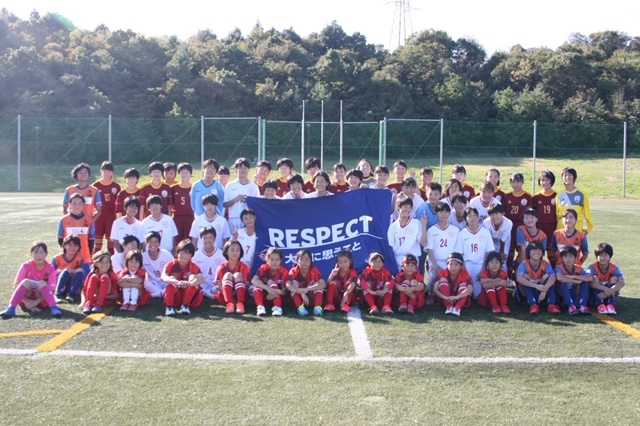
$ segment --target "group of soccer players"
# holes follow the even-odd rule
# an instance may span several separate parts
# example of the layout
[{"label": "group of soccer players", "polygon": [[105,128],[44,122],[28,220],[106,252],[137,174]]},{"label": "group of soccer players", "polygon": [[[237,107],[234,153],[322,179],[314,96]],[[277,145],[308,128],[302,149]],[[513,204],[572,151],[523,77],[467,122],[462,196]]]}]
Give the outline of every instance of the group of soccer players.
[{"label": "group of soccer players", "polygon": [[[594,228],[587,195],[576,188],[577,172],[570,167],[561,171],[564,192],[554,192],[555,174],[544,170],[538,180],[541,190],[533,196],[523,189],[524,175],[515,172],[509,180],[512,190],[506,193],[500,189],[500,170],[491,167],[477,192],[466,180],[466,169],[457,164],[444,188],[433,180],[433,170],[422,168],[419,185],[405,162],[398,159],[392,168],[396,179],[390,183],[390,171],[384,164],[375,167],[364,158],[350,171],[341,163],[333,166],[333,181],[315,156],[304,162],[309,179],[295,173],[292,159],[278,159],[279,179],[269,180],[272,167],[268,161],[258,161],[252,178],[250,161],[239,157],[233,165],[237,178],[229,182],[229,171],[212,158],[202,164],[203,177],[191,185],[192,165],[152,162],[147,169],[152,181],[139,188],[140,171],[132,168],[124,171],[125,189],[113,180],[114,165],[103,161],[100,179],[90,185],[91,167],[83,162],[71,170],[76,183],[65,190],[57,238],[63,252],[47,263],[47,246],[42,242],[33,243],[31,260],[20,267],[9,306],[0,313],[5,319],[14,316],[17,305],[33,311],[48,306],[54,316],[60,316],[59,302],[79,303],[84,314],[101,312],[105,305],[118,304],[120,310],[135,311],[153,297],[163,297],[165,315],[188,314],[206,298],[217,300],[228,313],[245,313],[245,303],[253,297],[258,315],[265,315],[268,306],[274,316],[283,315],[282,306],[293,305],[300,315],[320,315],[338,308],[347,313],[359,302],[371,313],[413,312],[438,300],[446,309],[444,313],[456,315],[474,299],[497,314],[510,312],[506,289],[511,287],[515,302],[529,306],[529,312],[536,315],[545,304],[549,313],[557,314],[564,305],[569,314],[590,314],[589,304],[603,314],[616,314],[615,303],[625,279],[611,260],[613,249],[607,242],[597,245],[596,262],[585,268],[581,267],[588,255],[587,234]],[[384,266],[385,258],[378,252],[371,253],[366,269],[355,272],[349,251],[338,253],[336,267],[328,277],[322,277],[308,250],[300,250],[290,271],[282,265],[282,252],[272,247],[252,278],[249,273],[254,255],[256,214],[246,205],[246,197],[293,199],[328,196],[349,190],[390,190],[392,205],[379,207],[390,210],[391,222],[387,237],[401,271],[394,277]]]}]

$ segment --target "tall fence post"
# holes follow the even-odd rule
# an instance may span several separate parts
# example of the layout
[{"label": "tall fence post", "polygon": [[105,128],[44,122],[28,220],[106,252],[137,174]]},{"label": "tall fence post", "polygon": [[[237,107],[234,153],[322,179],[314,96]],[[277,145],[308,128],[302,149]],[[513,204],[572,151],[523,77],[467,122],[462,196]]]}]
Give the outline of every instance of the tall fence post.
[{"label": "tall fence post", "polygon": [[386,117],[380,121],[379,136],[379,155],[378,164],[386,164],[386,142],[387,144],[386,135],[387,125],[388,121]]},{"label": "tall fence post", "polygon": [[261,134],[262,130],[261,125],[261,118],[259,115],[257,118],[257,139],[258,161],[260,161],[264,160],[263,155],[261,139]]},{"label": "tall fence post", "polygon": [[[204,125],[205,121],[204,116],[201,116],[201,157],[200,164],[202,165],[204,162],[204,149],[205,139],[204,130],[205,132]],[[201,170],[201,177],[204,177],[204,170]]]},{"label": "tall fence post", "polygon": [[536,186],[535,188],[536,182],[536,172],[537,150],[537,120],[533,120],[533,150],[532,155],[533,161],[533,165],[532,188],[532,193],[533,195],[536,191],[535,192]]},{"label": "tall fence post", "polygon": [[301,166],[300,171],[302,176],[303,175],[304,177],[304,169],[305,157],[304,153],[305,145],[305,128],[306,124],[305,119],[305,106],[306,102],[304,99],[302,102],[302,110],[301,133],[301,163],[300,161]]},{"label": "tall fence post", "polygon": [[442,117],[440,120],[440,156],[439,160],[440,178],[440,183],[443,184],[443,170],[444,152],[443,154],[444,146],[444,120]]},{"label": "tall fence post", "polygon": [[626,196],[626,172],[627,166],[626,168],[627,156],[627,137],[628,125],[625,120],[623,127],[623,167],[622,190],[622,197],[625,198]]},{"label": "tall fence post", "polygon": [[112,163],[112,116],[113,115],[109,114],[108,119],[108,161]]},{"label": "tall fence post", "polygon": [[17,118],[18,129],[17,130],[17,180],[18,192],[22,191],[21,190],[21,115],[19,114]]}]

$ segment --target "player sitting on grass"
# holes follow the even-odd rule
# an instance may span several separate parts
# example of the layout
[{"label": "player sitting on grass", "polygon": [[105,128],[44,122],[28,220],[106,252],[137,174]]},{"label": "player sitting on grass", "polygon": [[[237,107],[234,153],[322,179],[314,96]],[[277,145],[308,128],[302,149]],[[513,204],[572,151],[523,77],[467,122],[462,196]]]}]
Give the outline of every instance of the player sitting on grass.
[{"label": "player sitting on grass", "polygon": [[620,291],[625,285],[623,275],[617,266],[610,261],[613,256],[613,247],[607,243],[600,243],[594,251],[597,261],[587,268],[587,273],[593,276],[593,280],[591,283],[591,299],[597,307],[598,313],[603,314],[616,315],[616,300]]},{"label": "player sitting on grass", "polygon": [[418,272],[418,259],[413,254],[408,254],[402,259],[401,264],[402,269],[395,277],[395,288],[398,293],[398,312],[405,313],[414,314],[416,310],[422,308],[425,304],[425,295],[424,276]]},{"label": "player sitting on grass", "polygon": [[488,254],[485,260],[483,269],[480,275],[480,281],[485,295],[494,314],[498,314],[502,313],[507,314],[511,313],[507,303],[508,298],[506,290],[508,283],[508,273],[502,268],[503,260],[500,252],[494,251]]},{"label": "player sitting on grass", "polygon": [[240,260],[244,255],[244,249],[239,242],[234,240],[229,240],[225,244],[222,250],[223,255],[227,261],[221,264],[218,268],[216,274],[216,285],[218,289],[218,301],[226,307],[225,313],[229,314],[234,313],[241,314],[245,314],[245,303],[247,295],[247,286],[250,282],[250,272],[248,266]]},{"label": "player sitting on grass", "polygon": [[336,266],[329,275],[327,287],[327,303],[323,309],[330,312],[335,310],[338,304],[341,310],[348,313],[357,301],[355,290],[357,285],[357,281],[358,275],[353,266],[353,260],[351,252],[347,250],[340,250],[336,256]]},{"label": "player sitting on grass", "polygon": [[143,261],[142,252],[135,250],[127,252],[126,259],[126,267],[119,274],[118,284],[122,295],[122,304],[120,308],[121,311],[136,311],[139,306],[143,306],[147,301],[149,296],[144,289],[144,282],[146,277],[146,273],[142,266]]},{"label": "player sitting on grass", "polygon": [[259,267],[251,282],[254,287],[253,293],[255,302],[257,306],[257,316],[267,315],[265,306],[272,305],[271,310],[273,316],[282,316],[283,310],[282,311],[283,298],[287,292],[286,287],[289,280],[289,275],[287,269],[282,266],[282,253],[280,249],[272,247],[267,250],[265,257],[267,262]]},{"label": "player sitting on grass", "polygon": [[187,315],[191,313],[191,308],[198,307],[202,302],[203,296],[200,290],[200,285],[205,281],[202,273],[196,264],[191,261],[196,249],[189,239],[185,239],[178,244],[177,249],[177,258],[166,264],[161,277],[166,284],[164,295],[165,316],[174,316],[176,312],[174,306],[181,305],[180,311],[183,315]]},{"label": "player sitting on grass", "polygon": [[556,268],[556,275],[558,283],[558,292],[562,297],[563,301],[568,307],[568,314],[571,315],[581,314],[590,315],[590,311],[587,305],[589,294],[590,283],[593,279],[593,276],[588,275],[576,261],[577,251],[574,246],[565,246],[559,251],[560,260]]},{"label": "player sitting on grass", "polygon": [[113,270],[110,256],[108,252],[97,252],[92,256],[93,266],[92,271],[87,277],[84,284],[82,312],[86,314],[103,312],[102,311],[105,304],[113,304],[118,298],[118,277]]},{"label": "player sitting on grass", "polygon": [[56,270],[57,278],[57,283],[55,289],[55,298],[57,303],[61,303],[65,299],[70,303],[76,303],[76,297],[79,297],[86,274],[90,266],[86,264],[79,252],[81,243],[80,239],[76,234],[71,234],[64,238],[62,246],[63,248],[63,253],[59,254],[53,259],[52,264]]},{"label": "player sitting on grass", "polygon": [[54,267],[46,260],[48,252],[46,244],[41,241],[37,241],[32,244],[30,251],[32,259],[22,264],[18,272],[14,281],[14,289],[9,304],[0,314],[3,319],[13,318],[16,314],[15,309],[20,304],[27,310],[34,312],[40,311],[40,307],[49,307],[51,311],[51,315],[57,318],[61,317],[62,313],[57,306],[53,293],[56,286],[56,272]]},{"label": "player sitting on grass", "polygon": [[547,261],[543,260],[544,250],[544,244],[539,241],[532,241],[526,246],[525,253],[526,260],[520,263],[516,272],[516,281],[518,285],[517,290],[526,296],[529,307],[529,314],[538,314],[540,309],[540,304],[546,300],[547,304],[547,311],[552,314],[560,314],[560,309],[557,303],[557,297],[555,285],[556,281],[556,276],[551,266]]},{"label": "player sitting on grass", "polygon": [[[313,265],[312,254],[309,250],[303,249],[296,254],[296,264],[289,272],[289,280],[286,287],[290,291],[293,302],[300,316],[307,316],[309,313],[306,307],[312,307],[314,315],[319,316],[323,315],[322,303],[326,284],[318,268]],[[310,293],[314,294],[312,298],[307,295]]]},{"label": "player sitting on grass", "polygon": [[438,285],[434,287],[434,291],[437,297],[444,305],[446,309],[444,314],[451,314],[456,316],[460,316],[462,307],[470,306],[471,302],[471,296],[473,292],[473,287],[470,275],[464,268],[464,260],[462,254],[454,252],[448,256],[447,263],[447,268],[440,272]]},{"label": "player sitting on grass", "polygon": [[369,265],[364,269],[360,276],[360,286],[363,292],[363,297],[369,309],[370,315],[378,315],[381,309],[383,314],[394,314],[391,305],[395,283],[392,275],[389,270],[384,267],[384,259],[383,255],[377,252],[372,252],[369,257],[368,262]]}]

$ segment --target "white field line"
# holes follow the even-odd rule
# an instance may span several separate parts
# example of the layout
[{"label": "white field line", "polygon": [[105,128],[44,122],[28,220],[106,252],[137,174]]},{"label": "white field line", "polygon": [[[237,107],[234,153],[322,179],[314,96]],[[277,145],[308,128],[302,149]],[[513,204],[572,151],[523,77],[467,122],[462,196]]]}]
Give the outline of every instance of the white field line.
[{"label": "white field line", "polygon": [[523,358],[513,357],[375,357],[365,359],[358,357],[322,356],[253,355],[162,353],[91,351],[61,350],[45,353],[40,353],[34,350],[16,349],[0,349],[0,355],[29,356],[83,357],[94,358],[124,358],[147,359],[193,360],[216,361],[232,361],[263,362],[267,361],[288,362],[356,363],[365,362],[388,363],[414,363],[437,364],[587,364],[640,364],[640,357],[603,358],[599,357],[527,357]]},{"label": "white field line", "polygon": [[362,320],[360,308],[356,304],[347,315],[349,328],[356,355],[356,358],[364,360],[373,359],[373,353],[369,342],[364,324]]}]

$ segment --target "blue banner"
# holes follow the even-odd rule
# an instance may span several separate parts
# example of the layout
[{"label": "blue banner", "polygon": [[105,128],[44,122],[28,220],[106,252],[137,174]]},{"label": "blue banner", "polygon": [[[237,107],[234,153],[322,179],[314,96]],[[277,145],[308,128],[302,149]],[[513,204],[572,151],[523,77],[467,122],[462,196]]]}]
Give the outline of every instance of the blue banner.
[{"label": "blue banner", "polygon": [[387,242],[387,231],[390,224],[391,191],[363,189],[325,197],[296,200],[269,200],[247,196],[247,205],[256,212],[256,232],[257,238],[252,275],[264,261],[264,254],[269,247],[279,247],[283,253],[283,266],[288,269],[295,265],[295,255],[301,249],[306,248],[313,254],[313,264],[318,267],[326,279],[336,263],[336,255],[340,250],[347,249],[352,251],[355,269],[360,272],[366,267],[369,254],[374,251],[380,252],[385,258],[385,266],[394,274],[398,271],[392,249]]}]

